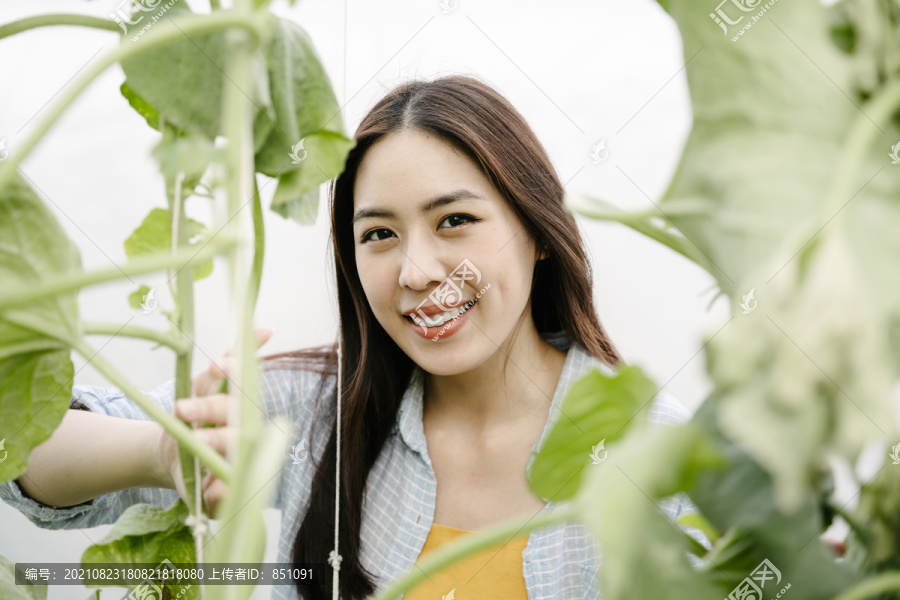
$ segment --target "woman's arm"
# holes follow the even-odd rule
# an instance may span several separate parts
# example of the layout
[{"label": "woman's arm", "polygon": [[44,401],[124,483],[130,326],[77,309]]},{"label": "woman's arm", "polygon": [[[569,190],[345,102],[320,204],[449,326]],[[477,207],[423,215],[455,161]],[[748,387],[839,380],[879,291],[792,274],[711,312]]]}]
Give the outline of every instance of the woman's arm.
[{"label": "woman's arm", "polygon": [[25,472],[16,480],[24,492],[33,499],[48,506],[65,507],[82,503],[108,493],[136,487],[174,488],[159,444],[162,428],[155,422],[121,418],[79,410],[68,410],[61,423],[49,439],[32,451],[30,463]]}]

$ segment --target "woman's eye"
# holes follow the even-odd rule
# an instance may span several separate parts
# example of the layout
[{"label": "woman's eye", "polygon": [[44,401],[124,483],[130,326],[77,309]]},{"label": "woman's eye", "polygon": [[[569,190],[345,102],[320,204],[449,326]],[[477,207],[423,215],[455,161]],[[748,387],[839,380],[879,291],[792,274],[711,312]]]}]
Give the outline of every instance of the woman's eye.
[{"label": "woman's eye", "polygon": [[446,228],[453,228],[464,224],[479,221],[470,215],[460,214],[454,214],[445,218],[439,225],[439,227],[444,225],[446,223]]},{"label": "woman's eye", "polygon": [[392,231],[382,228],[378,228],[380,229],[375,229],[368,232],[363,236],[361,242],[365,243],[369,241],[379,241],[383,240],[392,235]]}]

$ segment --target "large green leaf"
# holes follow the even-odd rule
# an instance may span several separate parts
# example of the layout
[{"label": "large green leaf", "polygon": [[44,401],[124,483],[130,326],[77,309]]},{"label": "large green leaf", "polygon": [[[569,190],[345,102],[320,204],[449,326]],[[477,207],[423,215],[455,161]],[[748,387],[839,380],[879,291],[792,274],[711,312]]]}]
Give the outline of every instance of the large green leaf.
[{"label": "large green leaf", "polygon": [[[75,292],[71,292],[9,308],[0,313],[0,447],[0,482],[18,477],[27,465],[31,450],[48,439],[68,408],[74,368],[69,357],[69,343],[80,336],[80,325]],[[15,177],[0,194],[0,290],[21,289],[51,280],[60,275],[79,272],[81,268],[80,254],[51,213],[27,184],[20,177]]]},{"label": "large green leaf", "polygon": [[[302,27],[286,19],[278,19],[273,26],[268,46],[265,50],[271,100],[274,108],[275,126],[270,132],[263,147],[256,154],[256,171],[275,177],[286,171],[299,170],[309,172],[304,175],[305,180],[317,185],[339,174],[343,168],[343,161],[353,142],[345,137],[342,116],[329,79],[319,60],[308,34]],[[291,156],[293,148],[304,138],[303,147],[307,153],[306,159],[299,161]],[[302,151],[294,156],[303,156]]]},{"label": "large green leaf", "polygon": [[[732,584],[744,577],[764,559],[768,559],[781,571],[783,578],[798,590],[803,589],[803,598],[827,600],[860,580],[860,575],[845,564],[836,564],[832,551],[817,539],[827,526],[819,499],[814,493],[806,494],[799,508],[789,513],[782,513],[777,506],[773,480],[750,456],[723,436],[716,422],[717,399],[711,397],[698,411],[692,423],[702,428],[724,462],[720,468],[705,470],[698,474],[688,489],[691,498],[708,521],[720,531],[726,531],[709,553],[709,571],[716,581]],[[782,452],[789,453],[790,448],[782,447]]]},{"label": "large green leaf", "polygon": [[19,477],[27,466],[32,449],[46,441],[61,422],[69,406],[74,372],[68,349],[22,353],[0,360],[0,483]]},{"label": "large green leaf", "polygon": [[294,156],[305,158],[300,162],[301,168],[284,172],[278,177],[278,183],[273,199],[271,209],[284,217],[293,219],[303,225],[313,224],[317,213],[320,184],[338,175],[343,169],[346,156],[355,143],[334,132],[323,131],[303,138],[303,150],[298,147]]},{"label": "large green leaf", "polygon": [[[713,7],[704,0],[669,0],[663,4],[681,30],[694,124],[677,171],[656,212],[620,215],[605,204],[577,203],[585,212],[625,223],[695,260],[712,274],[737,311],[742,301],[746,308],[709,343],[709,371],[719,393],[721,427],[774,476],[779,504],[786,511],[797,510],[832,451],[853,460],[870,439],[896,436],[887,400],[900,369],[900,240],[900,170],[890,163],[891,145],[900,139],[898,121],[900,58],[896,41],[880,42],[877,59],[857,35],[871,29],[871,16],[886,23],[886,32],[897,26],[897,11],[873,0],[847,3],[850,11],[867,12],[869,25],[840,38],[844,50],[856,46],[852,59],[833,43],[829,10],[815,0],[794,0],[742,11],[736,2]],[[659,217],[679,230],[679,237],[652,223]],[[863,86],[861,69],[882,73]],[[716,22],[719,7],[736,25]]]},{"label": "large green leaf", "polygon": [[[126,253],[129,258],[149,254],[170,251],[172,246],[172,234],[171,213],[168,209],[154,208],[150,212],[141,224],[124,243]],[[188,218],[187,222],[190,232],[191,242],[190,246],[200,248],[203,244],[203,237],[206,232],[206,227],[202,223]],[[194,265],[194,280],[200,280],[210,275],[213,268],[212,259],[208,261]]]},{"label": "large green leaf", "polygon": [[[0,193],[0,289],[6,290],[31,286],[48,281],[59,275],[81,272],[81,260],[79,250],[69,239],[56,219],[26,182],[17,176]],[[76,292],[71,292],[7,309],[0,314],[0,359],[22,352],[63,348],[81,335]]]},{"label": "large green leaf", "polygon": [[[154,127],[159,128],[158,119],[154,123],[153,116],[158,115],[182,131],[202,135],[212,140],[221,132],[223,90],[225,85],[232,85],[224,75],[229,53],[228,35],[222,31],[209,34],[193,34],[159,48],[155,48],[122,62],[126,80],[122,92],[132,105]],[[269,103],[267,86],[264,79],[265,69],[258,56],[254,66],[256,86],[243,91],[260,110],[265,110]],[[185,2],[178,2],[166,11],[158,26],[170,26],[169,20],[177,26],[179,19],[191,13]],[[152,13],[143,13],[145,23]]]},{"label": "large green leaf", "polygon": [[683,532],[660,511],[657,502],[687,488],[700,471],[718,465],[719,459],[700,429],[689,424],[655,431],[648,428],[634,429],[610,449],[608,459],[601,468],[589,469],[574,501],[580,517],[600,543],[603,558],[600,576],[603,599],[622,600],[637,598],[690,598],[694,600],[721,600],[733,587],[732,582],[716,582],[709,575],[695,571],[688,560],[689,545]]},{"label": "large green leaf", "polygon": [[42,585],[36,582],[30,585],[16,585],[15,580],[15,564],[0,554],[0,597],[4,600],[46,600],[47,596],[48,588],[46,584]]},{"label": "large green leaf", "polygon": [[[191,564],[196,562],[193,536],[185,521],[190,512],[180,499],[167,508],[145,504],[132,505],[122,514],[113,527],[98,543],[89,547],[82,556],[82,563],[86,566],[91,563],[150,563],[157,565],[166,561],[176,564]],[[168,584],[172,596],[192,600],[199,598],[199,588],[194,584]],[[99,587],[91,583],[85,583],[90,587]]]},{"label": "large green leaf", "polygon": [[[625,366],[610,376],[596,369],[573,384],[562,404],[560,416],[531,465],[529,477],[532,490],[541,497],[557,501],[569,499],[575,495],[586,472],[604,464],[591,458],[592,448],[605,442],[610,443],[623,436],[631,424],[644,422],[646,418],[641,409],[649,406],[657,391],[655,384],[644,375],[639,367]],[[598,461],[604,452],[597,451]]]},{"label": "large green leaf", "polygon": [[328,77],[317,56],[308,34],[299,25],[281,18],[274,27],[266,53],[272,102],[274,107],[275,123],[256,155],[256,170],[279,179],[271,208],[277,213],[305,225],[314,223],[317,210],[319,185],[342,173],[347,154],[355,143],[344,135],[342,116]]}]

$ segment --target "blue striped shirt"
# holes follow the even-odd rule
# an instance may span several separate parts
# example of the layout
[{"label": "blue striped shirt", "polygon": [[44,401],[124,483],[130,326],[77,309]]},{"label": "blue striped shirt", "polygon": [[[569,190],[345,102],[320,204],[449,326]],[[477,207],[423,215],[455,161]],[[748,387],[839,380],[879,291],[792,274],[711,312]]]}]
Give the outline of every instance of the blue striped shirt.
[{"label": "blue striped shirt", "polygon": [[[434,515],[437,483],[429,456],[423,424],[423,370],[415,367],[399,408],[396,422],[371,470],[364,497],[361,533],[361,560],[364,567],[378,576],[377,584],[379,591],[412,569],[426,541]],[[566,600],[599,599],[598,572],[601,561],[600,547],[584,525],[567,521],[531,532],[522,555],[524,578],[530,600]],[[327,402],[316,402],[322,375],[290,367],[286,359],[267,360],[260,376],[260,397],[265,415],[286,417],[292,422],[292,446],[307,440],[306,448],[317,457],[323,452],[331,426],[316,426],[314,439],[309,439],[311,422],[315,419],[334,419],[334,411]],[[91,527],[114,522],[127,507],[140,502],[166,506],[179,498],[174,490],[138,488],[107,494],[86,503],[66,508],[49,507],[24,496],[14,480],[0,485],[0,497],[39,526],[50,529]],[[287,458],[281,471],[273,506],[282,511],[282,525],[278,548],[278,562],[290,563],[293,542],[307,509],[314,470],[312,461]],[[546,340],[567,354],[545,425],[532,448],[527,471],[560,415],[560,406],[571,385],[594,368],[611,375],[614,369],[584,351],[561,333],[543,335]],[[72,405],[79,401],[92,411],[122,418],[147,420],[151,419],[117,388],[73,386]],[[686,421],[691,413],[667,391],[659,390],[648,413],[651,426],[670,425]],[[673,520],[695,510],[683,496],[664,499],[659,508]],[[173,413],[174,379],[148,393],[165,410]],[[274,586],[272,599],[299,599],[293,586]],[[335,376],[328,376],[320,391],[325,397],[335,394]],[[558,509],[558,502],[548,502],[541,513]],[[707,546],[708,542],[695,530],[685,529]]]}]

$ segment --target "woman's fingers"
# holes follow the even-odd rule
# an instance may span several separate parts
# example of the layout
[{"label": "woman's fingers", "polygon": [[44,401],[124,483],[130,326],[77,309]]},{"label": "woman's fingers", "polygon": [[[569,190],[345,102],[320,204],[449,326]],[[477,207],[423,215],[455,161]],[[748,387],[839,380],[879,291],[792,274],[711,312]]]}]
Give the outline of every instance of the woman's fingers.
[{"label": "woman's fingers", "polygon": [[208,515],[212,518],[216,518],[217,505],[227,490],[227,485],[211,473],[204,478],[203,485],[203,499]]},{"label": "woman's fingers", "polygon": [[[217,390],[222,379],[226,379],[233,370],[234,359],[230,357],[230,350],[221,357],[216,359],[210,364],[209,368],[197,374],[193,379],[194,389],[194,393],[199,396],[211,394]],[[269,328],[259,328],[255,330],[257,347],[260,347],[270,339],[274,331]]]},{"label": "woman's fingers", "polygon": [[181,419],[189,423],[227,425],[228,394],[217,394],[177,400],[175,404],[175,414]]},{"label": "woman's fingers", "polygon": [[228,448],[230,437],[233,433],[233,428],[227,427],[215,427],[213,428],[199,428],[194,430],[194,434],[202,441],[212,447],[223,456],[225,456]]}]

